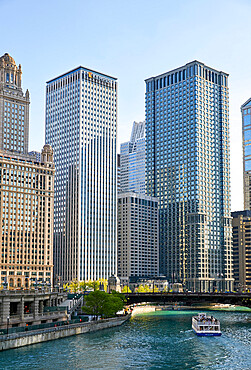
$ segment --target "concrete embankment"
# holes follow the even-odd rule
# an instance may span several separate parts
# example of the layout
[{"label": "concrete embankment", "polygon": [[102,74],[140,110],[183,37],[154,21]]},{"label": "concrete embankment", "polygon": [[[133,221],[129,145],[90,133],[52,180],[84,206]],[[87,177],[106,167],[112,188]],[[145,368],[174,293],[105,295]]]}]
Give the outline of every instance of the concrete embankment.
[{"label": "concrete embankment", "polygon": [[108,319],[79,324],[75,324],[69,325],[62,327],[58,327],[52,328],[26,333],[22,333],[12,334],[0,336],[0,351],[16,348],[29,345],[53,340],[71,336],[81,334],[87,333],[114,327],[122,325],[126,321],[132,316],[127,314],[127,316],[119,317]]}]

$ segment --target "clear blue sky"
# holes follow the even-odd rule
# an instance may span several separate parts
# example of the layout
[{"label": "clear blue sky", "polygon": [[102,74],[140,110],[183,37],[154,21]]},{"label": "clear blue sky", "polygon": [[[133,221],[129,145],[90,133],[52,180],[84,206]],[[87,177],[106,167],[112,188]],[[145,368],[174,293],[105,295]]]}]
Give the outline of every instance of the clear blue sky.
[{"label": "clear blue sky", "polygon": [[144,79],[164,72],[196,59],[210,66],[230,74],[230,116],[231,150],[232,210],[239,210],[243,208],[242,181],[242,169],[241,124],[240,105],[251,97],[251,75],[250,71],[251,61],[251,0],[245,0],[116,0],[45,0],[41,1],[27,0],[0,0],[0,55],[8,52],[23,69],[23,88],[30,90],[31,97],[30,120],[30,150],[40,150],[44,141],[45,82],[54,77],[80,65],[117,77],[119,81],[119,112],[118,121],[119,143],[129,139],[132,122],[144,119],[144,94],[145,90]]}]

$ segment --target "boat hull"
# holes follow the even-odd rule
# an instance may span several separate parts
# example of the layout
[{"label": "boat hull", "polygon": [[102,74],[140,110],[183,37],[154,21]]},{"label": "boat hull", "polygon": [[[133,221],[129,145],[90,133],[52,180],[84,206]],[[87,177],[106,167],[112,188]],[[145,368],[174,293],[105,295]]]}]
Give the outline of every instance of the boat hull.
[{"label": "boat hull", "polygon": [[193,328],[194,333],[198,336],[220,336],[223,334],[220,332],[210,333],[206,333],[196,332]]}]

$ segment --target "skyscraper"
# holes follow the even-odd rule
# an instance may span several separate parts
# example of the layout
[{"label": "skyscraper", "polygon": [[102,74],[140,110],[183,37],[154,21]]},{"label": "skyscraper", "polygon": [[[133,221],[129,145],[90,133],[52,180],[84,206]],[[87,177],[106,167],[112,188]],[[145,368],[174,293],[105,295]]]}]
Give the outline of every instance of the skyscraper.
[{"label": "skyscraper", "polygon": [[23,153],[28,153],[29,122],[29,106],[30,102],[28,89],[24,95],[21,85],[21,75],[22,77],[21,65],[17,66],[13,58],[6,52],[0,59],[0,149],[7,150],[12,150],[19,151]]},{"label": "skyscraper", "polygon": [[118,277],[130,277],[134,276],[141,277],[157,277],[159,274],[159,255],[158,232],[158,199],[134,192],[126,192],[118,194]]},{"label": "skyscraper", "polygon": [[228,91],[228,75],[206,66],[198,61],[194,61],[172,71],[146,79],[146,93],[145,97],[146,115],[146,190],[148,195],[158,197],[159,201],[160,223],[160,271],[168,276],[170,281],[183,283],[188,289],[201,291],[218,289],[223,290],[232,288],[232,253],[230,201],[229,129],[228,106],[229,102]]},{"label": "skyscraper", "polygon": [[133,191],[141,194],[145,194],[145,122],[134,122],[130,140],[129,142],[122,143],[120,147],[120,187],[119,191],[124,192]]},{"label": "skyscraper", "polygon": [[244,210],[251,210],[251,97],[241,106],[242,118],[242,129],[243,151],[243,182],[244,202]]},{"label": "skyscraper", "polygon": [[117,174],[116,167],[117,155],[116,151],[117,131],[117,79],[83,67],[79,67],[47,82],[46,93],[46,142],[52,145],[55,155],[56,178],[55,183],[54,242],[54,261],[56,275],[64,281],[70,281],[76,278],[80,280],[107,278],[116,272],[116,221],[116,200]]},{"label": "skyscraper", "polygon": [[40,158],[32,152],[28,155],[29,107],[30,102],[28,90],[23,95],[21,83],[21,65],[17,67],[13,58],[7,53],[0,58],[0,229],[2,252],[0,259],[1,283],[5,283],[10,289],[29,288],[34,282],[52,284],[53,270],[53,209],[54,187],[54,176],[55,170],[53,160],[53,151],[50,145],[44,145]]}]

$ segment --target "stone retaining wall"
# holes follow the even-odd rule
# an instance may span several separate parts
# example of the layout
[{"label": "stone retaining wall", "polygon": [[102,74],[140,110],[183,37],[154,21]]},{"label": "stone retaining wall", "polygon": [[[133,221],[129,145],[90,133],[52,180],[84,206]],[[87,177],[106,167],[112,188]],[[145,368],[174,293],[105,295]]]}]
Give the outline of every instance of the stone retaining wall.
[{"label": "stone retaining wall", "polygon": [[79,334],[82,334],[95,331],[118,326],[122,325],[126,321],[130,318],[130,315],[127,316],[108,319],[79,324],[74,324],[62,327],[58,327],[52,328],[26,333],[11,334],[2,336],[0,336],[0,351],[16,348],[28,345],[35,344],[43,342],[62,338]]}]

